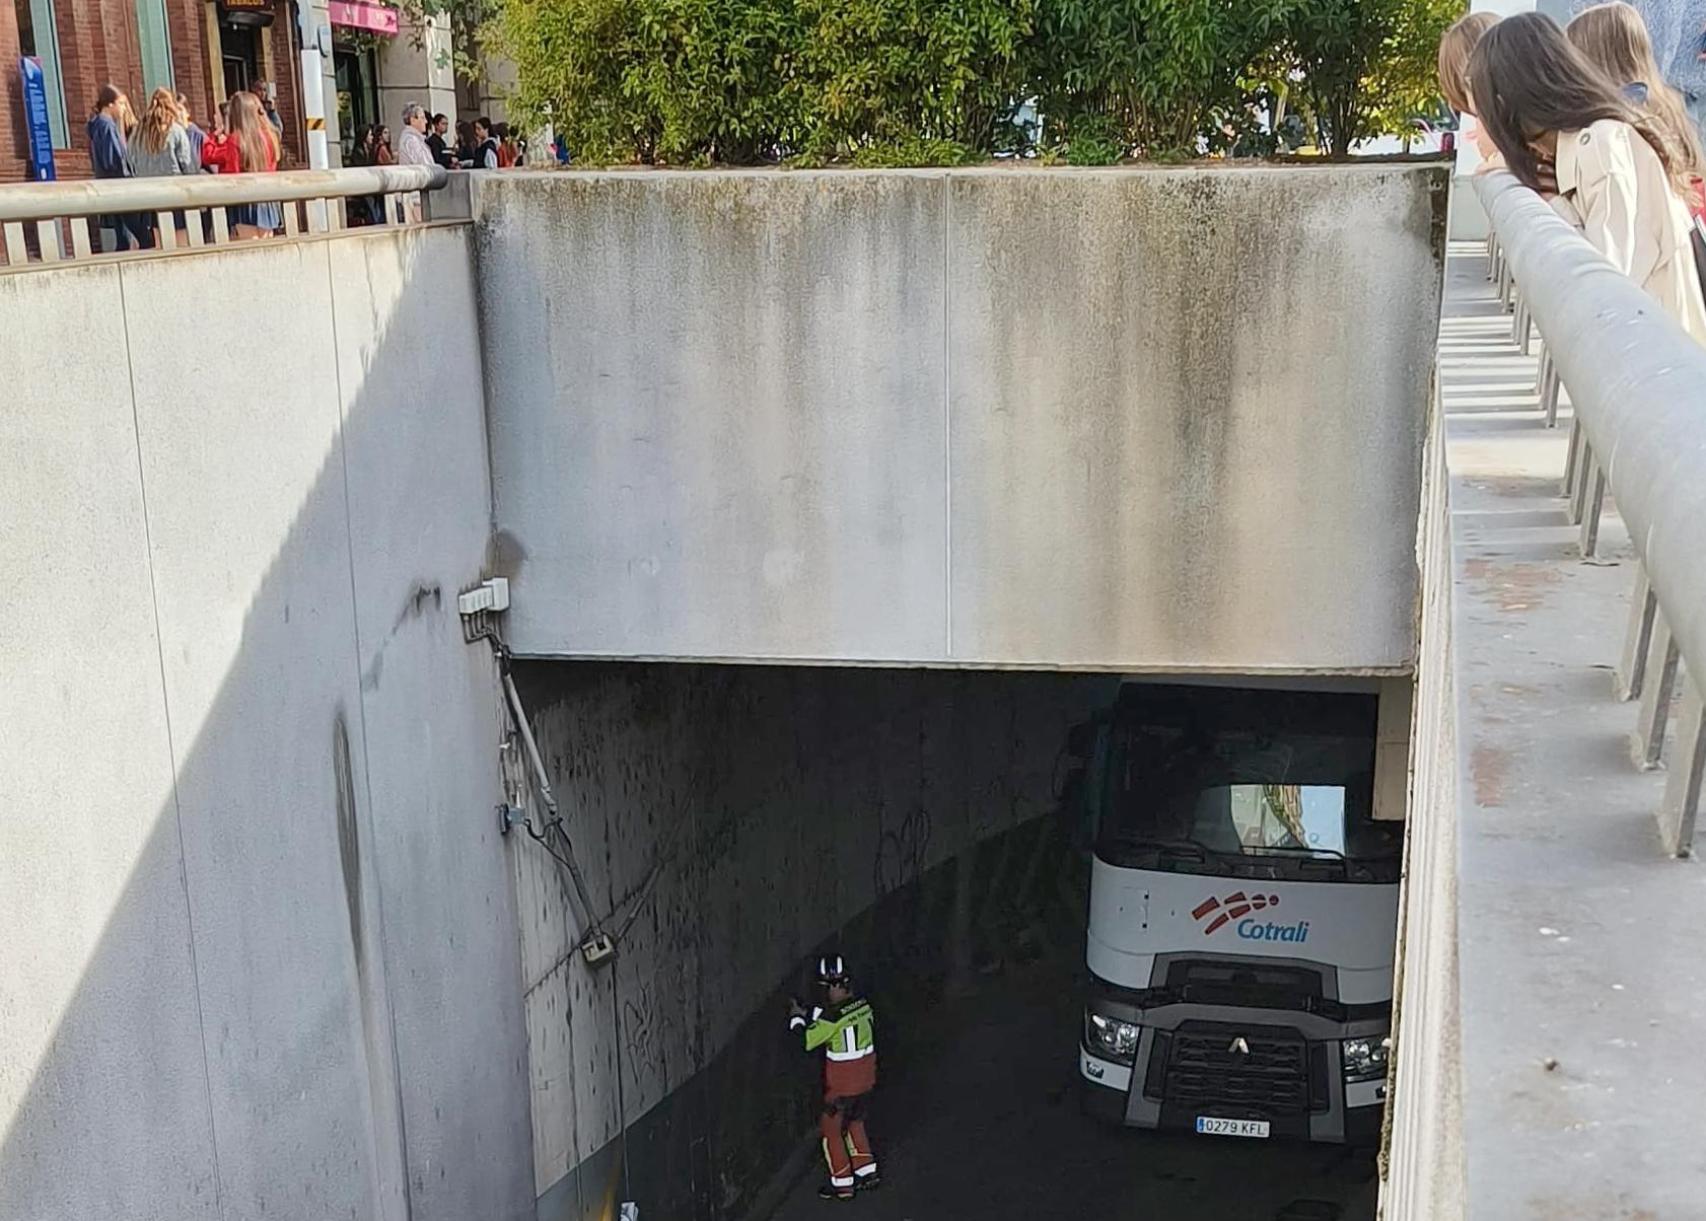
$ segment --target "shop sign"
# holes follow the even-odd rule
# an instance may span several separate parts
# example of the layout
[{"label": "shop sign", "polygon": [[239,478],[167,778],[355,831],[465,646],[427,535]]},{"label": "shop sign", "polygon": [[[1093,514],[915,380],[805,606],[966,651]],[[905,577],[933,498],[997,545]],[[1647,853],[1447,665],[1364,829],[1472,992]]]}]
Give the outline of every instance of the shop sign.
[{"label": "shop sign", "polygon": [[20,57],[20,68],[26,125],[28,133],[28,154],[32,181],[52,181],[56,179],[56,171],[44,76],[39,59],[32,57]]},{"label": "shop sign", "polygon": [[328,8],[330,21],[333,26],[363,30],[380,35],[393,36],[399,31],[398,10],[387,5],[367,2],[367,0],[330,0]]}]

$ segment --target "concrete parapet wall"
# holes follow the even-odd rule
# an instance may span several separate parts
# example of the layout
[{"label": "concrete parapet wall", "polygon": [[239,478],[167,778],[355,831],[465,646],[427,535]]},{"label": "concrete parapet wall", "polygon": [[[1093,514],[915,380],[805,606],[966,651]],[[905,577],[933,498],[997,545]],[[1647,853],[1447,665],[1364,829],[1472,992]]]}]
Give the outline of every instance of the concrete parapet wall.
[{"label": "concrete parapet wall", "polygon": [[275,242],[0,274],[0,323],[9,398],[0,418],[0,464],[10,473],[0,555],[14,598],[0,625],[0,1015],[0,1216],[34,1221],[211,1217],[520,1218],[532,1213],[524,1040],[511,894],[492,809],[501,794],[495,746],[501,727],[489,652],[463,644],[454,598],[486,562],[489,499],[478,364],[444,356],[477,325],[467,226]]},{"label": "concrete parapet wall", "polygon": [[479,225],[496,515],[516,584],[511,643],[524,655],[775,659],[1169,670],[1404,670],[1415,661],[1415,536],[1422,439],[1437,322],[1449,168],[1441,163],[1292,168],[517,174],[482,183]]},{"label": "concrete parapet wall", "polygon": [[1417,544],[1424,581],[1420,612],[1421,643],[1410,751],[1410,818],[1394,990],[1392,1091],[1382,1169],[1382,1217],[1390,1221],[1460,1221],[1465,1216],[1461,1030],[1458,966],[1459,805],[1463,776],[1459,766],[1457,656],[1454,650],[1451,503],[1443,412],[1435,410],[1428,441],[1423,516]]}]

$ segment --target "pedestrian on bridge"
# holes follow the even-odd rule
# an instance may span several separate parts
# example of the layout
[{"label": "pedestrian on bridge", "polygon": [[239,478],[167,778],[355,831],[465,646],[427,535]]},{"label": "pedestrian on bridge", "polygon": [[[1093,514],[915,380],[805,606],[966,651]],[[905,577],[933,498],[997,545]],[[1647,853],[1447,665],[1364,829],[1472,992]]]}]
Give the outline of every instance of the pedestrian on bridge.
[{"label": "pedestrian on bridge", "polygon": [[802,1034],[807,1052],[822,1049],[824,1061],[822,1109],[819,1122],[821,1142],[829,1177],[818,1193],[825,1199],[852,1200],[858,1191],[874,1189],[880,1184],[876,1159],[872,1153],[864,1118],[867,1101],[876,1081],[874,1013],[868,1001],[855,996],[843,957],[829,954],[817,961],[817,981],[824,1002],[809,1011],[796,1000],[790,1005],[789,1029]]},{"label": "pedestrian on bridge", "polygon": [[1644,288],[1694,340],[1706,345],[1706,303],[1694,267],[1690,220],[1683,200],[1689,157],[1660,122],[1632,104],[1618,86],[1584,58],[1550,17],[1535,11],[1504,18],[1484,33],[1471,56],[1470,91],[1481,118],[1513,175],[1552,203],[1611,264]]},{"label": "pedestrian on bridge", "polygon": [[1470,94],[1468,74],[1471,56],[1480,39],[1499,19],[1488,11],[1477,11],[1464,16],[1447,29],[1438,47],[1437,66],[1441,93],[1448,105],[1463,118],[1474,120],[1471,136],[1482,162],[1482,169],[1502,168],[1502,162],[1483,125],[1475,116],[1475,106]]},{"label": "pedestrian on bridge", "polygon": [[1651,38],[1639,10],[1621,0],[1586,8],[1571,19],[1565,31],[1567,39],[1595,66],[1621,88],[1626,98],[1663,130],[1680,160],[1673,168],[1672,179],[1684,195],[1690,214],[1697,216],[1706,211],[1701,194],[1702,179],[1706,179],[1706,153],[1682,93],[1666,83],[1654,56]]}]

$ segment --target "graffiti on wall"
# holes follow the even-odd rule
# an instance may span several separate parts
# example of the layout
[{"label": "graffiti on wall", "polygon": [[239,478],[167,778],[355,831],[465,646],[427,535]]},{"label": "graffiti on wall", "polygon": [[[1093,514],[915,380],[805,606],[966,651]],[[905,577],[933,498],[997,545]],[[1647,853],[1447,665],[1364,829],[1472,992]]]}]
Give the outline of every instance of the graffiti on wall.
[{"label": "graffiti on wall", "polygon": [[[921,876],[926,861],[932,829],[931,814],[921,803],[915,806],[895,826],[884,826],[878,838],[873,868],[874,890],[878,898],[891,893]],[[879,826],[884,824],[883,811],[878,809]]]}]

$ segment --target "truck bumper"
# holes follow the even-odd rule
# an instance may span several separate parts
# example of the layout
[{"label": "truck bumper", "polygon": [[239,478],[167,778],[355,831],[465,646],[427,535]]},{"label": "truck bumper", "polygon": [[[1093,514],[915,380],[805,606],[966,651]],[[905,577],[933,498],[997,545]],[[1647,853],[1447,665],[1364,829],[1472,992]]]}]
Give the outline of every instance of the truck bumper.
[{"label": "truck bumper", "polygon": [[[1112,1126],[1194,1133],[1199,1113],[1229,1118],[1260,1118],[1269,1121],[1271,1139],[1340,1143],[1360,1147],[1374,1147],[1380,1139],[1384,1108],[1380,1103],[1345,1106],[1346,1093],[1335,1090],[1329,1108],[1300,1114],[1278,1115],[1257,1110],[1175,1103],[1150,1098],[1133,1091],[1143,1083],[1133,1069],[1103,1060],[1081,1045],[1078,1087],[1081,1113]],[[1356,1101],[1375,1096],[1384,1097],[1384,1086],[1351,1087]],[[1148,1064],[1148,1031],[1136,1062]]]}]

